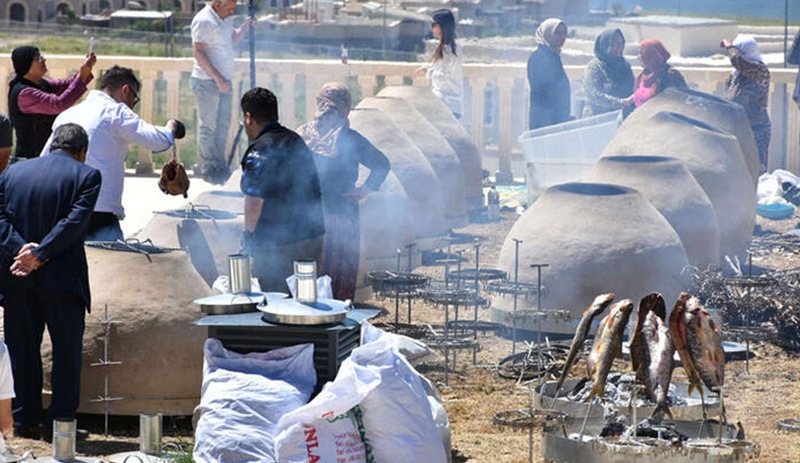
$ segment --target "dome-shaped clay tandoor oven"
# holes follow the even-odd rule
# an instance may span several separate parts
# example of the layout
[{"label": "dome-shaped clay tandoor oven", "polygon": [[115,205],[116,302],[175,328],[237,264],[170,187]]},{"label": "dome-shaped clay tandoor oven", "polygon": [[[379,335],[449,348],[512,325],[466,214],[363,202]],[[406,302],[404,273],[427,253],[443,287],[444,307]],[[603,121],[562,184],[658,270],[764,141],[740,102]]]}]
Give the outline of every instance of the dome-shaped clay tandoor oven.
[{"label": "dome-shaped clay tandoor oven", "polygon": [[[228,275],[228,256],[239,252],[241,248],[241,237],[244,224],[243,215],[233,211],[197,207],[195,211],[189,210],[184,211],[178,210],[155,213],[145,227],[133,236],[140,240],[151,240],[155,246],[170,248],[184,248],[188,250],[191,262],[207,284],[211,285],[219,275]],[[243,197],[237,200],[243,203]],[[224,206],[224,202],[217,204]]]},{"label": "dome-shaped clay tandoor oven", "polygon": [[186,253],[181,251],[150,255],[151,262],[141,253],[104,250],[86,247],[92,297],[92,312],[86,316],[81,382],[80,413],[103,414],[105,403],[92,401],[104,393],[104,367],[91,365],[104,358],[104,329],[100,322],[104,316],[104,307],[108,306],[108,318],[114,322],[110,327],[108,360],[122,362],[109,367],[109,395],[123,399],[107,402],[111,415],[136,415],[142,412],[158,412],[169,415],[191,415],[200,397],[204,342],[207,335],[205,328],[194,326],[193,322],[201,318],[201,312],[192,300],[212,294],[211,290],[192,266]]},{"label": "dome-shaped clay tandoor oven", "polygon": [[[542,330],[546,332],[572,334],[586,306],[600,293],[614,292],[619,299],[628,298],[637,301],[646,294],[658,291],[668,300],[674,299],[681,288],[676,278],[687,263],[686,254],[678,236],[663,216],[637,191],[624,186],[590,183],[567,183],[550,187],[516,222],[507,236],[500,252],[498,266],[513,278],[515,261],[515,238],[522,241],[519,250],[519,282],[537,284],[537,273],[529,264],[549,264],[542,272],[542,283],[549,292],[543,303],[543,309],[565,309],[570,311],[570,321],[564,322],[555,317],[547,317],[542,322]],[[495,297],[493,301],[492,320],[510,326],[513,303],[512,297]],[[518,309],[535,310],[536,298],[519,298]],[[536,330],[536,320],[524,317],[516,326],[524,330]]]},{"label": "dome-shaped clay tandoor oven", "polygon": [[[393,172],[390,172],[379,191],[371,193],[360,201],[360,258],[357,282],[356,302],[367,299],[371,294],[368,284],[367,276],[369,272],[394,269],[397,257],[396,249],[405,249],[406,245],[414,242],[414,216],[404,188]],[[369,173],[363,166],[360,171],[359,182],[363,182]]]},{"label": "dome-shaped clay tandoor oven", "polygon": [[700,121],[735,136],[739,144],[744,161],[754,183],[758,182],[759,168],[758,149],[745,110],[739,105],[713,95],[695,90],[672,88],[666,89],[635,110],[625,122],[636,123],[641,119],[646,119],[655,114],[662,111],[678,113]]},{"label": "dome-shaped clay tandoor oven", "polygon": [[237,169],[223,186],[198,194],[191,203],[187,201],[182,209],[156,212],[146,225],[132,236],[140,240],[151,240],[156,246],[188,249],[192,264],[210,286],[219,275],[228,275],[228,256],[239,252],[241,248],[241,234],[244,223],[244,197],[239,188],[241,177],[241,169]]},{"label": "dome-shaped clay tandoor oven", "polygon": [[360,133],[387,156],[391,163],[391,170],[402,184],[411,206],[414,217],[413,225],[418,249],[423,250],[432,249],[439,243],[439,239],[447,233],[447,227],[445,221],[445,204],[438,179],[430,164],[414,143],[386,114],[376,109],[353,108],[349,117],[351,127]]},{"label": "dome-shaped clay tandoor oven", "polygon": [[585,179],[587,182],[616,184],[637,189],[664,216],[680,237],[691,265],[703,269],[709,265],[718,263],[720,243],[720,235],[718,222],[712,203],[682,161],[674,158],[658,156],[608,156],[600,159],[592,168]]},{"label": "dome-shaped clay tandoor oven", "polygon": [[394,123],[403,130],[408,137],[412,140],[428,161],[436,174],[442,189],[442,193],[445,203],[445,220],[447,228],[461,228],[467,224],[467,215],[465,193],[464,189],[465,185],[463,173],[459,160],[448,143],[428,120],[412,106],[402,99],[389,97],[375,97],[363,99],[358,105],[359,108],[373,108],[381,111],[391,118]]},{"label": "dome-shaped clay tandoor oven", "polygon": [[425,117],[439,132],[447,141],[459,158],[464,177],[467,206],[469,210],[477,209],[483,206],[482,185],[482,167],[480,151],[472,141],[469,134],[462,123],[455,119],[450,109],[437,97],[432,93],[429,87],[413,86],[386,86],[377,96],[400,98],[408,102]]},{"label": "dome-shaped clay tandoor oven", "polygon": [[617,133],[604,150],[603,155],[635,155],[647,153],[679,158],[684,163],[706,193],[713,204],[719,222],[721,259],[726,255],[738,255],[743,259],[745,250],[749,247],[755,219],[755,187],[742,157],[738,142],[732,135],[700,121],[677,113],[658,112],[645,119],[628,120],[619,128]]}]

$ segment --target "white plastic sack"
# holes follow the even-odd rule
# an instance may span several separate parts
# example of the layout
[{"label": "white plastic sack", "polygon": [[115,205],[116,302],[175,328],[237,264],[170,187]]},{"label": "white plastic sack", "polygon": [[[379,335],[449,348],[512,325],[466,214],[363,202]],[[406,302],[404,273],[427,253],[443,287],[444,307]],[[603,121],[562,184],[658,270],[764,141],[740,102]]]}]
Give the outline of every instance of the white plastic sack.
[{"label": "white plastic sack", "polygon": [[[442,463],[448,461],[440,432],[435,423],[423,379],[397,350],[385,340],[378,340],[355,349],[348,359],[344,361],[334,381],[327,384],[323,390],[312,402],[281,419],[276,430],[276,452],[280,463],[340,462],[359,463],[365,461],[377,463]],[[368,443],[363,448],[363,460],[360,445],[364,442]]]},{"label": "white plastic sack", "polygon": [[758,180],[757,191],[757,205],[780,204],[789,204],[783,197],[784,191],[781,184],[788,183],[797,187],[800,183],[800,178],[790,172],[781,169],[777,169],[770,173],[765,173],[760,176]]},{"label": "white plastic sack", "polygon": [[[328,275],[324,275],[317,278],[317,299],[333,299],[332,284],[332,278]],[[292,298],[296,299],[297,287],[296,275],[291,275],[285,279]]]},{"label": "white plastic sack", "polygon": [[442,463],[447,461],[445,449],[432,415],[423,378],[390,343],[380,340],[355,349],[348,360],[357,368],[370,369],[379,373],[381,378],[381,384],[368,394],[361,403],[366,441],[371,448],[375,463],[411,462],[416,463]]},{"label": "white plastic sack", "polygon": [[361,345],[384,339],[391,345],[395,346],[398,350],[408,361],[413,367],[424,363],[440,361],[441,356],[437,352],[431,349],[424,343],[415,339],[402,335],[387,332],[376,327],[367,322],[363,322],[361,330]]},{"label": "white plastic sack", "polygon": [[377,372],[367,368],[357,368],[345,359],[334,381],[327,383],[322,391],[308,404],[282,417],[276,426],[275,435],[275,444],[276,456],[281,463],[319,463],[338,462],[338,458],[345,458],[346,463],[367,463],[366,449],[362,438],[363,428],[361,419],[362,413],[359,405],[364,398],[380,384],[381,377]]},{"label": "white plastic sack", "polygon": [[275,426],[281,417],[307,403],[316,383],[316,374],[313,363],[313,343],[277,349],[264,353],[240,354],[226,350],[217,339],[207,339],[205,346],[204,369],[200,410],[201,414],[195,434],[194,461],[198,463],[237,463],[252,462],[275,463],[274,436]]},{"label": "white plastic sack", "polygon": [[[215,280],[212,285],[213,290],[220,294],[226,294],[230,293],[229,284],[229,277],[226,275],[219,275]],[[253,277],[251,280],[251,292],[261,292],[260,284],[257,278]]]},{"label": "white plastic sack", "polygon": [[440,435],[447,457],[447,463],[451,463],[452,437],[449,419],[443,406],[437,398],[432,395],[428,395],[428,399],[433,418],[436,426],[439,431]]},{"label": "white plastic sack", "polygon": [[[412,365],[420,364],[428,361],[432,361],[439,358],[439,354],[432,350],[425,344],[409,337],[384,331],[364,321],[362,325],[362,336],[361,341],[362,345],[377,341],[386,342],[395,347],[406,359]],[[424,376],[413,370],[418,375],[429,402],[431,415],[440,434],[447,458],[447,462],[451,462],[451,432],[449,419],[442,404],[442,397],[434,385]]]}]

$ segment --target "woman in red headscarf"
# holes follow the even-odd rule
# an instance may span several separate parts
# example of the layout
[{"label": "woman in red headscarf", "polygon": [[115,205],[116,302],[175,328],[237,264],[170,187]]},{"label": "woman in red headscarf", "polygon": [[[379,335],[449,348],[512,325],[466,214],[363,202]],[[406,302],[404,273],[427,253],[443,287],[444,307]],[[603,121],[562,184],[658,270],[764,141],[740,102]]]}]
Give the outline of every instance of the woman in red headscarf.
[{"label": "woman in red headscarf", "polygon": [[687,88],[687,84],[680,72],[672,68],[667,62],[671,55],[660,41],[655,39],[648,39],[640,42],[639,51],[639,58],[643,66],[643,70],[636,79],[634,87],[634,103],[637,108],[663,90],[670,87]]}]

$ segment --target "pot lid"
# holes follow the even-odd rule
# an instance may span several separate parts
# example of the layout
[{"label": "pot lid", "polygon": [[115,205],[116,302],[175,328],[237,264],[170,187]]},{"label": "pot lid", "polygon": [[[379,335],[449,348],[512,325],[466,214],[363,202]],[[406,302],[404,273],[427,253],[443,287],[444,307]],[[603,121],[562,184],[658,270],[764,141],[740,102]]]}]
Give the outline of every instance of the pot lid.
[{"label": "pot lid", "polygon": [[245,293],[232,293],[218,294],[201,298],[195,300],[193,302],[202,306],[207,305],[221,306],[228,305],[253,304],[263,304],[265,301],[270,304],[278,300],[287,298],[289,294],[278,292],[249,292]]},{"label": "pot lid", "polygon": [[259,305],[258,309],[264,313],[263,317],[266,321],[286,324],[311,325],[333,323],[339,322],[347,317],[347,313],[352,307],[352,302],[332,299],[320,299],[312,304],[299,303],[295,298],[270,301],[265,305]]}]

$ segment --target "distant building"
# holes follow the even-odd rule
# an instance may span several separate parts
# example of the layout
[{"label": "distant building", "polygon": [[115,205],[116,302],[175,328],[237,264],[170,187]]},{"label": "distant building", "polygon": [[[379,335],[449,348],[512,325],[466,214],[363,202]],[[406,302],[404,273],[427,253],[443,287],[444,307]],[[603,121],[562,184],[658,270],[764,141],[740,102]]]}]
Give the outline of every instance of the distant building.
[{"label": "distant building", "polygon": [[144,11],[118,10],[111,14],[110,19],[110,26],[116,28],[127,28],[132,26],[136,23],[140,23],[144,22],[156,24],[157,22],[164,31],[174,31],[173,14],[171,11]]},{"label": "distant building", "polygon": [[70,10],[77,16],[98,14],[105,11],[126,9],[124,8],[149,10],[170,9],[165,7],[171,4],[172,10],[188,13],[195,11],[203,6],[204,2],[196,0],[0,0],[0,20],[35,22],[47,21],[58,15],[64,15]]}]

